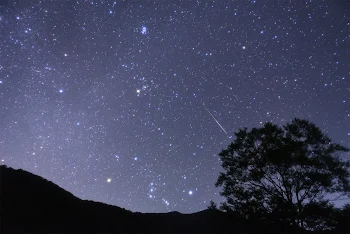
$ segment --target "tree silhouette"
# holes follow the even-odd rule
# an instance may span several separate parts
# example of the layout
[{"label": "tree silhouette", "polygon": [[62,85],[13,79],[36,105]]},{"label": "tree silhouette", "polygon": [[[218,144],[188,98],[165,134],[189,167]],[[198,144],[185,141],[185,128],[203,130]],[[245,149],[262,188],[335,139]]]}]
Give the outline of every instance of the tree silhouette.
[{"label": "tree silhouette", "polygon": [[215,202],[212,200],[210,200],[210,202],[207,208],[210,210],[217,210],[217,206]]},{"label": "tree silhouette", "polygon": [[336,220],[337,224],[336,227],[336,231],[340,233],[342,232],[346,233],[347,231],[349,234],[350,228],[350,222],[349,224],[350,216],[350,204],[346,204],[342,207],[343,208],[339,210],[338,215]]},{"label": "tree silhouette", "polygon": [[[334,143],[319,128],[309,121],[295,118],[284,126],[280,127],[271,123],[266,123],[262,128],[253,128],[250,132],[246,128],[240,129],[235,134],[236,138],[227,148],[222,150],[219,155],[225,172],[219,174],[216,186],[223,188],[221,194],[227,200],[221,205],[221,210],[238,212],[244,217],[248,218],[256,217],[265,218],[265,221],[296,228],[317,229],[327,229],[331,224],[330,218],[326,214],[331,208],[328,197],[332,195],[341,196],[348,196],[350,191],[349,170],[350,163],[340,159],[339,153],[350,151],[345,147]],[[313,211],[319,212],[320,216],[315,217]],[[322,216],[324,221],[320,223]]]}]

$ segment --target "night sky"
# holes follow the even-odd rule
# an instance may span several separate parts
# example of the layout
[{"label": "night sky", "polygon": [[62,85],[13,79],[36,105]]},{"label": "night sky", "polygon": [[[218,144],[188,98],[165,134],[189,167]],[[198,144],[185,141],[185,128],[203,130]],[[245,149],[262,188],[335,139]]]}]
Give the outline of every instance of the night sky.
[{"label": "night sky", "polygon": [[234,139],[234,132],[243,127],[259,127],[267,121],[283,124],[295,117],[311,120],[337,142],[350,148],[350,1],[274,1],[270,0],[242,1],[121,1],[81,0],[29,1],[1,0],[0,11],[0,163],[15,168],[22,168],[52,181],[80,198],[104,202],[139,212],[165,212],[175,210],[186,213],[205,209],[211,199],[220,202],[219,189],[214,186],[221,168],[218,153]]}]

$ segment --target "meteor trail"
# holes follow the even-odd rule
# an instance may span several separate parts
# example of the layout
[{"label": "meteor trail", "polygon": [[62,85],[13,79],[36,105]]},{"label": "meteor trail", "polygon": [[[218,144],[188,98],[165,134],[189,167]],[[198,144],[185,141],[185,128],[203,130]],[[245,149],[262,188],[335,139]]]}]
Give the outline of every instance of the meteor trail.
[{"label": "meteor trail", "polygon": [[219,126],[225,133],[227,135],[228,135],[226,131],[222,126],[211,113],[206,107],[203,102],[203,105],[206,110],[211,116]]}]

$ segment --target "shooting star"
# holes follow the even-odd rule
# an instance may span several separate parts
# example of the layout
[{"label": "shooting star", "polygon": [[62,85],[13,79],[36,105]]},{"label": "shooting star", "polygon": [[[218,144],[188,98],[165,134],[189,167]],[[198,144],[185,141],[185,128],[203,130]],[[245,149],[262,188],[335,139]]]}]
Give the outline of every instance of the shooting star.
[{"label": "shooting star", "polygon": [[203,105],[206,110],[211,116],[219,126],[225,133],[227,136],[228,134],[224,128],[222,126],[212,114],[206,107],[203,102]]}]

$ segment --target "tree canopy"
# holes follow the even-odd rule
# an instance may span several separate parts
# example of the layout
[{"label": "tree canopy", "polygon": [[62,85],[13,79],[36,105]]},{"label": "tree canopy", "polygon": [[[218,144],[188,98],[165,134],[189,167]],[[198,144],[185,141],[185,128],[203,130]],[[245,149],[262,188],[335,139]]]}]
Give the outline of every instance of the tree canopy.
[{"label": "tree canopy", "polygon": [[[289,226],[311,229],[327,229],[333,225],[326,220],[331,220],[332,212],[327,212],[334,206],[329,202],[331,198],[348,196],[350,191],[349,171],[350,163],[341,159],[341,153],[349,151],[346,147],[332,142],[316,125],[309,121],[295,118],[290,122],[282,126],[266,123],[263,127],[251,129],[249,132],[247,128],[240,129],[235,133],[236,139],[219,153],[224,171],[220,174],[216,183],[216,187],[222,187],[221,195],[227,199],[220,208],[226,211],[235,211],[248,218],[254,216],[265,217],[268,221],[274,220],[280,224],[284,223]],[[319,216],[314,218],[315,210]]]}]

